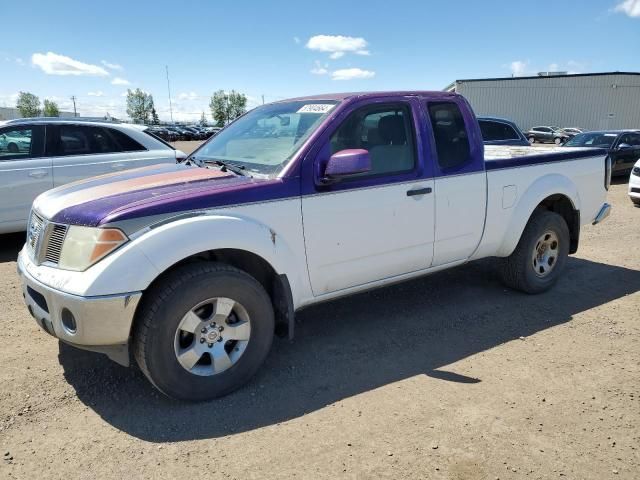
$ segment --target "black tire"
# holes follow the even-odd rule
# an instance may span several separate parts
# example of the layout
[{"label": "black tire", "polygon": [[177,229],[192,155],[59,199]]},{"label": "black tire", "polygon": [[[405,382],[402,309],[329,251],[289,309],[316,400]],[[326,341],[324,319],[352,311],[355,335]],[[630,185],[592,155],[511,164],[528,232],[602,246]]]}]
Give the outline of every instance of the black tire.
[{"label": "black tire", "polygon": [[[136,361],[151,383],[168,396],[179,400],[201,401],[223,396],[244,385],[256,372],[264,361],[270,349],[274,333],[274,316],[272,304],[268,295],[260,283],[246,273],[228,265],[208,262],[200,262],[185,265],[178,268],[144,294],[133,331],[133,350]],[[211,297],[227,297],[243,305],[251,320],[251,332],[246,348],[238,360],[226,370],[211,376],[202,376],[189,372],[179,363],[174,350],[174,341],[179,322],[186,313],[201,302]]]},{"label": "black tire", "polygon": [[[501,274],[503,281],[508,287],[531,294],[536,294],[546,291],[554,285],[562,272],[567,260],[570,244],[570,236],[568,227],[563,217],[556,213],[544,210],[536,210],[532,215],[522,234],[517,247],[511,255],[503,260],[501,268]],[[553,232],[558,240],[558,254],[553,267],[549,273],[542,277],[537,274],[533,264],[533,253],[540,237],[549,231]]]},{"label": "black tire", "polygon": [[9,143],[7,149],[8,147],[8,151],[12,153],[18,153],[19,151],[17,144],[13,143]]},{"label": "black tire", "polygon": [[536,141],[535,137],[529,137],[529,142],[532,144],[534,144]]},{"label": "black tire", "polygon": [[563,139],[559,137],[557,137],[554,139],[554,143],[557,145],[561,145],[563,143]]}]

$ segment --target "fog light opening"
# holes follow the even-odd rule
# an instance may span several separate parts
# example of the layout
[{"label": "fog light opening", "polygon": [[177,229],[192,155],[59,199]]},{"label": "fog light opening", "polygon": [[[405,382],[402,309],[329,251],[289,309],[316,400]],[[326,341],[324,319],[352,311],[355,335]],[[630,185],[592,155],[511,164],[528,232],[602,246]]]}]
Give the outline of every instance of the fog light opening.
[{"label": "fog light opening", "polygon": [[76,321],[74,316],[67,308],[63,308],[61,314],[61,318],[62,324],[66,331],[71,334],[75,334],[77,330],[77,326]]}]

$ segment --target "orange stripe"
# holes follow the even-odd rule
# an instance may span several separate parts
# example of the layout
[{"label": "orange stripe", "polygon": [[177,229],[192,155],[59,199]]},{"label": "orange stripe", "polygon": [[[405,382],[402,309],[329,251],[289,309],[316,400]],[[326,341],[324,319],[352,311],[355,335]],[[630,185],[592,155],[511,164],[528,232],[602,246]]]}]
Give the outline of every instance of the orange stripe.
[{"label": "orange stripe", "polygon": [[215,178],[230,177],[230,173],[200,168],[193,168],[180,172],[169,172],[152,175],[146,175],[139,177],[115,182],[80,190],[62,198],[65,208],[101,198],[108,197],[131,191],[179,184],[205,180]]}]

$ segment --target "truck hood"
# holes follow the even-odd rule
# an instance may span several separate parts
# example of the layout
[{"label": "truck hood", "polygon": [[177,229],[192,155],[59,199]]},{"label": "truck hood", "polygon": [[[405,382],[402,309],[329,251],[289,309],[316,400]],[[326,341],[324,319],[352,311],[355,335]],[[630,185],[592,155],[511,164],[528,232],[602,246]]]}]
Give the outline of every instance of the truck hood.
[{"label": "truck hood", "polygon": [[285,187],[285,181],[278,179],[257,179],[219,170],[176,164],[162,164],[95,177],[64,185],[44,193],[35,200],[33,208],[44,217],[58,223],[87,226],[96,226],[135,218],[192,211],[284,197],[291,194],[290,189]]}]

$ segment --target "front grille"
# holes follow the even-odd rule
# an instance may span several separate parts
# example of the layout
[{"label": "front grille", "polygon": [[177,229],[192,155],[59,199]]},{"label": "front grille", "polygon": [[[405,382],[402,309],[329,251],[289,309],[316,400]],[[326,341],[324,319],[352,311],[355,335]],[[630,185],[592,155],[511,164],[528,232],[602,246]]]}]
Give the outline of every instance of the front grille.
[{"label": "front grille", "polygon": [[59,261],[63,244],[69,226],[49,222],[33,211],[30,218],[27,240],[28,249],[33,260],[38,264],[45,262],[57,264]]},{"label": "front grille", "polygon": [[57,264],[59,261],[63,243],[67,232],[68,227],[65,225],[53,224],[47,237],[45,256],[45,261],[51,262]]}]

